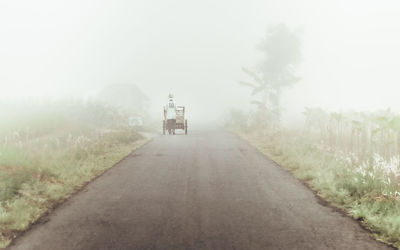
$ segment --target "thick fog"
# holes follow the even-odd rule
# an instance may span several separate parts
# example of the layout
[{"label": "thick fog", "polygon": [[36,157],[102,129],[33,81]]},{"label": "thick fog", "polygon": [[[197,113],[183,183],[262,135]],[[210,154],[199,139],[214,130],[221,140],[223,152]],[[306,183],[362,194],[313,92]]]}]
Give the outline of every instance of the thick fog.
[{"label": "thick fog", "polygon": [[396,1],[372,1],[271,0],[237,1],[227,0],[213,1],[209,0],[197,1],[179,0],[159,1],[98,0],[86,1],[0,0],[0,97],[10,99],[32,97],[76,97],[91,98],[108,84],[135,84],[148,96],[151,114],[162,116],[162,106],[167,100],[168,93],[174,93],[178,104],[187,106],[190,120],[215,120],[231,107],[249,109],[250,91],[236,82],[247,79],[241,68],[256,68],[262,54],[256,49],[270,24],[284,23],[300,34],[302,42],[302,62],[296,72],[303,79],[284,93],[285,120],[298,119],[305,106],[317,106],[332,110],[370,110],[389,107],[399,111],[400,103],[398,96],[400,77],[398,73],[400,53],[400,3]]}]

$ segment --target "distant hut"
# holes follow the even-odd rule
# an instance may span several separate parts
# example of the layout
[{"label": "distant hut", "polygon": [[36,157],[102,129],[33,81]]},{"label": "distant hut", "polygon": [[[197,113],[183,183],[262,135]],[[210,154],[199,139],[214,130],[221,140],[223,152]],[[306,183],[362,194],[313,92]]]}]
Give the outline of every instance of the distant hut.
[{"label": "distant hut", "polygon": [[148,110],[149,104],[149,99],[136,85],[132,84],[113,84],[107,86],[100,91],[97,96],[98,101],[105,103],[109,105],[117,108],[131,116],[145,116]]}]

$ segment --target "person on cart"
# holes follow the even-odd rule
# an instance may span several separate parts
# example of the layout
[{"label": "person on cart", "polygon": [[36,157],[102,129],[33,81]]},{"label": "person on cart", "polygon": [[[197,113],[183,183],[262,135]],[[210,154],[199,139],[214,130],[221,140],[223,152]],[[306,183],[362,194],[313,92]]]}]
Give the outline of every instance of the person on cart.
[{"label": "person on cart", "polygon": [[167,105],[164,108],[164,114],[166,118],[167,122],[167,128],[170,135],[172,131],[173,134],[175,134],[176,120],[176,104],[174,98],[172,94],[169,94],[168,101]]}]

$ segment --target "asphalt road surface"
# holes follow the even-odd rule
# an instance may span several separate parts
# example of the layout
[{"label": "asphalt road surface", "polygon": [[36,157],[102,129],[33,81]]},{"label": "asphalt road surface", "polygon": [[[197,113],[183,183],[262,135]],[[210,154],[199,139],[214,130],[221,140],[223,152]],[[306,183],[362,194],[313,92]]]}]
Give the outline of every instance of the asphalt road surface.
[{"label": "asphalt road surface", "polygon": [[89,249],[267,249],[389,249],[385,245],[376,241],[354,221],[331,208],[320,204],[314,194],[289,174],[236,136],[219,129],[205,129],[190,132],[187,136],[181,134],[156,137],[152,141],[136,151],[70,199],[16,240],[9,249],[37,249],[42,250]]}]

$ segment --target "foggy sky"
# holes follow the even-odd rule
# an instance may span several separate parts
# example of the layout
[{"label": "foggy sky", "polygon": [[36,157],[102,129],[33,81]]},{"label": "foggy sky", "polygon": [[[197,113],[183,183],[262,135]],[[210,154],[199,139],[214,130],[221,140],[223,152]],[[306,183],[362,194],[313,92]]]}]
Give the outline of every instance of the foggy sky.
[{"label": "foggy sky", "polygon": [[241,71],[241,67],[254,68],[260,59],[260,53],[255,49],[270,24],[285,23],[302,33],[303,47],[303,61],[297,73],[304,79],[285,94],[287,114],[298,114],[306,106],[318,106],[329,109],[371,109],[391,107],[400,111],[400,101],[398,97],[400,78],[398,73],[400,53],[400,4],[396,1],[328,1],[314,0],[234,1],[230,0],[210,1],[173,0],[169,1],[88,0],[84,1],[0,0],[0,97],[47,96],[91,96],[109,83],[135,83],[150,97],[153,113],[160,111],[169,92],[175,93],[178,104],[185,104],[191,112],[191,116],[216,118],[227,107],[248,108],[249,90],[237,84],[237,80],[245,80],[246,76]]}]

